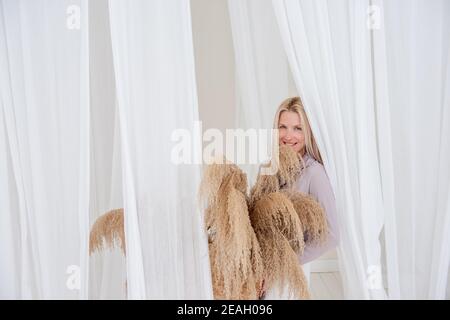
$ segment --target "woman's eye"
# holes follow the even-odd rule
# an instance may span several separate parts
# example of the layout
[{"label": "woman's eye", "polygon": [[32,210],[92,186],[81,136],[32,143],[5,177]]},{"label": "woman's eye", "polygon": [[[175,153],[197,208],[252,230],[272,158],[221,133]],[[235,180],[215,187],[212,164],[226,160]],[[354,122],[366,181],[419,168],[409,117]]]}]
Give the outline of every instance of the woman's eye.
[{"label": "woman's eye", "polygon": [[297,127],[295,128],[297,131],[301,131],[303,129],[301,127]]},{"label": "woman's eye", "polygon": [[284,129],[287,127],[283,125],[281,125],[280,124],[279,129]]}]

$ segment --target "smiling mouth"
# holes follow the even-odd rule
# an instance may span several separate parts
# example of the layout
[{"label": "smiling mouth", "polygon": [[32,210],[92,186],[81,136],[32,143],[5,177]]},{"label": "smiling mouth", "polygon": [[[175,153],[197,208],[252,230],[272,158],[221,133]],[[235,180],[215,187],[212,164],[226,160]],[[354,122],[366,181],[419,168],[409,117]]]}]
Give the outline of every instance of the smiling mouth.
[{"label": "smiling mouth", "polygon": [[284,145],[293,146],[297,145],[297,143],[291,143],[283,142]]}]

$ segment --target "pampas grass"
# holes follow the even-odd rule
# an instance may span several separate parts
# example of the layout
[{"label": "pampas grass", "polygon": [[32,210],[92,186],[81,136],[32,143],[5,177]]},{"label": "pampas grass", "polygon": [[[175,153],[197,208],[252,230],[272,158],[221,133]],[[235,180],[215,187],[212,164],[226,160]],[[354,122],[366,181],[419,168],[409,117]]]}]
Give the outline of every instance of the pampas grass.
[{"label": "pampas grass", "polygon": [[250,192],[250,208],[259,200],[266,195],[272,193],[279,191],[279,184],[277,176],[273,175],[263,175],[259,174],[257,180],[255,184],[252,188]]},{"label": "pampas grass", "polygon": [[[264,276],[266,287],[281,292],[286,286],[289,290],[289,295],[299,299],[305,299],[309,298],[309,293],[307,287],[307,282],[295,252],[292,248],[292,242],[289,242],[285,235],[290,233],[285,230],[281,232],[280,227],[284,224],[279,222],[273,223],[277,220],[283,220],[283,217],[274,217],[274,212],[278,212],[278,216],[282,211],[278,209],[273,211],[267,208],[274,207],[279,207],[275,199],[269,199],[263,198],[256,203],[250,215],[252,225],[254,229],[261,249],[261,253],[264,263]],[[300,224],[296,223],[297,227]]]},{"label": "pampas grass", "polygon": [[[326,240],[327,225],[324,213],[319,204],[310,197],[292,190],[296,180],[301,171],[301,164],[295,152],[289,147],[280,145],[279,170],[275,175],[259,175],[256,183],[247,197],[247,177],[238,166],[225,161],[209,165],[205,168],[199,191],[199,199],[204,209],[205,225],[207,231],[214,299],[257,299],[264,280],[266,288],[282,291],[288,287],[290,297],[302,299],[309,298],[308,286],[297,256],[303,252],[305,244],[318,244]],[[119,245],[125,255],[124,217],[123,209],[116,209],[108,212],[97,219],[90,232],[90,253],[109,247]]]},{"label": "pampas grass", "polygon": [[[247,192],[247,177],[238,166],[228,162],[211,164],[205,168],[199,191],[199,200],[204,204],[205,226],[209,234],[208,241],[214,299],[257,299],[264,279],[266,288],[281,292],[287,288],[289,296],[300,299],[309,299],[307,282],[297,256],[302,253],[306,244],[320,244],[326,240],[327,228],[327,221],[323,210],[317,202],[311,197],[292,190],[296,180],[301,171],[301,164],[297,156],[290,147],[280,145],[279,170],[275,175],[259,175],[248,197]],[[90,253],[109,247],[119,246],[125,255],[124,214],[123,209],[116,209],[108,212],[97,219],[90,232]]]},{"label": "pampas grass", "polygon": [[263,279],[267,288],[281,291],[288,287],[290,297],[302,299],[309,298],[308,286],[301,266],[298,260],[298,255],[303,253],[305,245],[304,235],[308,237],[308,243],[323,242],[327,225],[322,209],[313,199],[292,190],[303,166],[296,153],[288,146],[280,145],[278,172],[274,175],[259,175],[247,198],[246,191],[247,187],[246,176],[236,165],[230,163],[209,165],[205,170],[200,188],[200,198],[205,204],[205,221],[209,234],[209,250],[215,299],[256,299]]},{"label": "pampas grass", "polygon": [[247,191],[247,178],[245,173],[236,165],[229,162],[224,159],[221,163],[214,163],[207,166],[206,167],[203,172],[203,176],[200,184],[198,196],[199,196],[199,200],[207,205],[210,205],[217,201],[218,191],[222,183],[226,177],[230,176],[230,174],[235,173],[236,175],[234,178],[235,188],[240,191],[245,195]]},{"label": "pampas grass", "polygon": [[301,221],[303,228],[305,243],[308,245],[321,245],[326,241],[328,233],[328,224],[324,210],[316,200],[310,196],[293,190],[284,190],[281,192],[288,197],[292,203]]},{"label": "pampas grass", "polygon": [[292,188],[301,171],[301,165],[297,155],[290,147],[283,145],[279,145],[279,157],[278,170],[276,175],[266,175],[258,174],[257,180],[250,192],[251,206],[265,195],[279,191],[282,188]]},{"label": "pampas grass", "polygon": [[95,222],[90,232],[89,246],[89,250],[90,254],[98,250],[102,250],[107,247],[112,248],[118,245],[121,249],[125,256],[126,253],[125,241],[124,226],[124,221],[123,208],[112,210],[99,217]]},{"label": "pampas grass", "polygon": [[[238,169],[228,167],[228,164],[221,168],[217,166],[206,172],[213,178],[213,183],[203,184],[214,189],[219,185],[216,195],[207,188],[203,188],[204,194],[208,194],[210,198],[205,199],[209,205],[206,211],[206,217],[205,221],[214,234],[214,238],[209,243],[209,249],[214,295],[215,299],[257,299],[263,276],[263,266],[258,241],[250,223],[246,193],[242,192],[241,188],[237,188],[242,181],[243,173]],[[222,183],[217,183],[217,177],[223,177]]]},{"label": "pampas grass", "polygon": [[302,165],[297,154],[291,147],[281,144],[279,146],[279,166],[277,174],[279,181],[280,188],[291,188],[295,183],[297,179],[301,172]]},{"label": "pampas grass", "polygon": [[251,213],[252,226],[256,226],[252,223],[257,223],[257,225],[265,225],[266,227],[279,232],[285,237],[294,252],[298,253],[303,252],[304,246],[302,225],[297,213],[288,197],[287,197],[282,193],[277,192],[266,195],[255,203]]}]

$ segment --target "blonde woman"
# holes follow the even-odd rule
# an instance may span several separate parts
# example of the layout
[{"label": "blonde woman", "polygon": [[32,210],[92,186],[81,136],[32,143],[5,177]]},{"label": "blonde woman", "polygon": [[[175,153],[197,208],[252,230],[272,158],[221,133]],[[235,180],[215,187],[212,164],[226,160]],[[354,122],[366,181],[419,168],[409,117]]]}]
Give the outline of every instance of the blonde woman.
[{"label": "blonde woman", "polygon": [[[325,211],[330,232],[327,241],[322,246],[306,246],[304,252],[299,258],[299,263],[303,265],[316,259],[326,252],[336,247],[339,242],[339,234],[334,193],[323,165],[322,159],[309,124],[301,99],[298,97],[292,97],[283,101],[277,110],[274,121],[275,128],[279,130],[279,144],[289,145],[297,153],[302,164],[302,171],[296,183],[296,189],[301,192],[312,196],[319,202]],[[289,297],[280,297],[274,290],[271,290],[265,295],[265,299],[287,298]],[[309,276],[309,270],[304,265],[305,273]]]}]

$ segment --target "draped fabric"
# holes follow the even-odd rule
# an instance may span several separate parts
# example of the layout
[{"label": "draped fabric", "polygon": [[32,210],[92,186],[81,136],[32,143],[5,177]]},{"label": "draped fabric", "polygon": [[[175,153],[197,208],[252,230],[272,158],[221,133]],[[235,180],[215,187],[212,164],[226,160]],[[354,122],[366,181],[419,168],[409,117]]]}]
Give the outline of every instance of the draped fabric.
[{"label": "draped fabric", "polygon": [[[346,298],[444,298],[449,259],[449,173],[444,163],[449,163],[449,139],[445,138],[449,128],[448,43],[450,10],[446,1],[332,1],[287,0],[273,2],[284,45],[298,90],[303,100],[329,176],[336,194],[341,230],[341,242],[338,253]],[[385,285],[389,289],[385,296]]]},{"label": "draped fabric", "polygon": [[0,297],[8,299],[68,299],[87,298],[88,291],[87,280],[89,215],[89,71],[87,1],[27,1],[5,0],[0,2],[0,171],[0,253],[2,257],[0,265]]},{"label": "draped fabric", "polygon": [[[0,253],[5,257],[0,264],[0,296],[7,298],[59,299],[100,298],[204,299],[212,297],[208,251],[201,215],[196,205],[196,194],[200,176],[198,118],[189,1],[99,1],[87,7],[87,1],[6,1],[0,1],[0,55],[1,73],[0,146],[2,154],[0,165],[0,220]],[[99,216],[111,209],[125,207],[126,258],[116,250],[96,253],[88,260],[89,228]],[[185,153],[193,156],[179,164],[172,152],[180,138],[186,144]]]},{"label": "draped fabric", "polygon": [[[125,231],[127,247],[127,291],[129,299],[203,299],[212,297],[208,250],[200,212],[196,205],[197,199],[196,195],[200,179],[199,153],[200,135],[195,123],[198,119],[189,1],[134,1],[130,2],[110,0],[109,4],[112,46],[115,73],[121,136],[122,179],[125,216]],[[173,154],[173,147],[185,140],[187,150],[180,164]]]},{"label": "draped fabric", "polygon": [[[123,208],[122,181],[120,138],[120,126],[117,108],[117,104],[109,19],[108,0],[97,0],[89,2],[90,77],[91,99],[90,103],[91,123],[90,127],[91,151],[91,163],[90,178],[91,182],[90,201],[90,225],[92,225],[99,216],[112,209]],[[110,250],[104,250],[93,253],[90,258],[89,273],[89,299],[126,299],[126,258],[119,248],[115,247]]]},{"label": "draped fabric", "polygon": [[[383,175],[383,193],[393,205],[394,213],[388,216],[385,223],[385,239],[388,282],[390,295],[395,298],[410,299],[444,299],[450,260],[450,170],[448,165],[450,158],[450,2],[438,0],[428,1],[416,0],[411,2],[399,0],[374,2],[381,10],[384,25],[378,32],[374,30],[374,50],[376,89],[376,100],[381,109],[379,119],[379,144],[386,148],[391,147],[391,155],[387,149],[382,154],[380,146],[380,161],[386,170]],[[385,128],[390,123],[391,129]],[[388,194],[394,196],[390,200]]]}]

